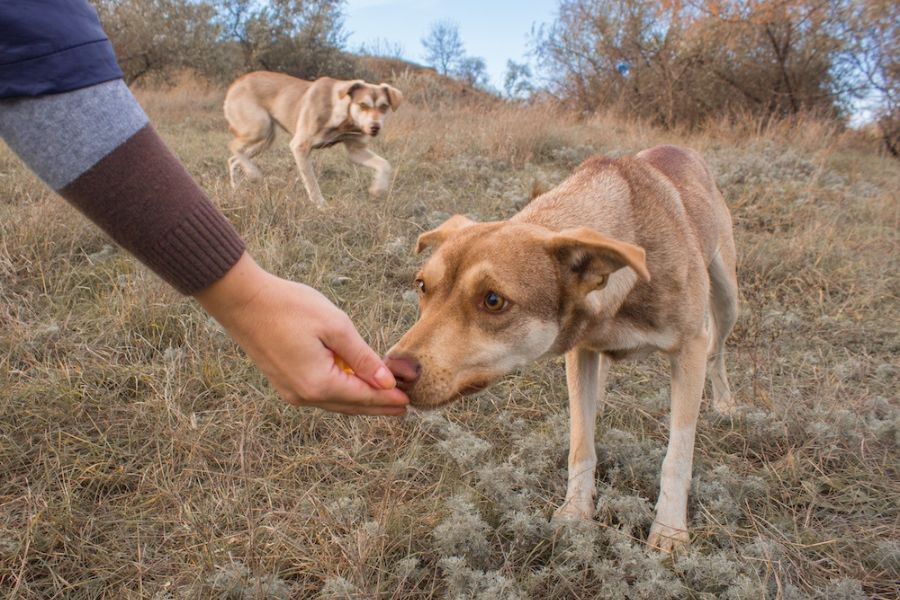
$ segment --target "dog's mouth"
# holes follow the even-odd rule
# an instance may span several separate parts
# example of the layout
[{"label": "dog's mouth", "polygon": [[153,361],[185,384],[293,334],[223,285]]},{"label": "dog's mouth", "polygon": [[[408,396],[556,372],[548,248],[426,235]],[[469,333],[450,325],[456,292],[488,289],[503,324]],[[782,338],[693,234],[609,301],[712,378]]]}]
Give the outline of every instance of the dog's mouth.
[{"label": "dog's mouth", "polygon": [[435,401],[434,398],[423,397],[419,397],[414,394],[410,394],[410,401],[411,405],[420,410],[429,410],[442,407],[452,403],[466,396],[473,395],[491,386],[491,381],[484,380],[469,383],[448,397]]},{"label": "dog's mouth", "polygon": [[481,381],[477,381],[470,383],[465,386],[458,392],[457,397],[475,394],[485,389],[490,386],[490,381],[483,380]]}]

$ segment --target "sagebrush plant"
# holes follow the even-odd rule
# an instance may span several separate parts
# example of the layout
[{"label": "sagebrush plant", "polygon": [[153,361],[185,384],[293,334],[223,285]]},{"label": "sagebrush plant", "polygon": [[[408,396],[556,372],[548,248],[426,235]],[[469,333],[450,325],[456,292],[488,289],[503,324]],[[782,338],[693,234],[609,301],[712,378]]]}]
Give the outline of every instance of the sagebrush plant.
[{"label": "sagebrush plant", "polygon": [[418,234],[456,212],[486,220],[508,218],[526,203],[532,189],[554,185],[591,152],[618,156],[666,141],[692,146],[709,158],[735,219],[742,315],[729,342],[728,369],[740,408],[731,418],[701,411],[691,501],[692,546],[675,557],[660,557],[644,548],[667,434],[667,366],[661,357],[613,367],[598,431],[597,517],[592,522],[554,529],[548,519],[565,494],[568,420],[562,359],[533,365],[478,395],[442,409],[397,420],[352,418],[286,407],[221,329],[189,299],[180,298],[45,188],[4,147],[0,160],[0,596],[15,598],[472,598],[747,599],[892,598],[900,575],[898,374],[900,165],[869,150],[857,138],[812,120],[669,133],[601,113],[587,118],[542,106],[524,106],[449,94],[437,106],[420,100],[441,94],[410,74],[398,86],[409,99],[375,143],[396,168],[390,195],[379,203],[366,199],[369,173],[348,164],[340,147],[315,153],[314,162],[329,208],[317,212],[305,198],[283,138],[259,160],[267,179],[232,192],[225,169],[229,134],[220,110],[224,90],[187,81],[172,89],[138,91],[156,128],[246,239],[250,251],[268,270],[315,286],[349,313],[365,338],[382,353],[415,321],[417,309],[410,285],[419,262],[410,249]]}]

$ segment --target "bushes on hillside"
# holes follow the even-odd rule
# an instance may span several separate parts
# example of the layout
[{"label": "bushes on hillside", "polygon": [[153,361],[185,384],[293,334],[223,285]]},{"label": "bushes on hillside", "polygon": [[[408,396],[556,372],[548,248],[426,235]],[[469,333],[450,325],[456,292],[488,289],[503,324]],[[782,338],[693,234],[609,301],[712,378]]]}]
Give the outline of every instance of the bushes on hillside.
[{"label": "bushes on hillside", "polygon": [[872,17],[898,11],[891,4],[872,0],[857,3],[846,0],[718,0],[695,2],[636,0],[561,0],[556,21],[535,31],[535,51],[557,94],[581,110],[592,112],[599,106],[617,106],[625,112],[647,118],[665,126],[693,125],[724,115],[781,118],[809,112],[830,117],[843,115],[852,99],[871,90],[860,60],[879,58],[883,77],[893,68],[894,90],[897,82],[896,56],[889,46],[896,43],[897,25],[880,37],[871,34]]},{"label": "bushes on hillside", "polygon": [[[544,88],[534,85],[530,66],[509,61],[505,90],[507,98],[537,101],[551,94],[584,114],[614,110],[668,127],[692,127],[723,118],[761,123],[808,114],[842,121],[854,111],[870,117],[889,151],[900,154],[900,25],[900,4],[884,0],[663,0],[560,0],[556,20],[534,31],[533,50],[546,79]],[[372,72],[373,57],[348,54],[340,0],[93,0],[115,48],[128,83],[165,80],[186,68],[213,81],[228,82],[241,73],[258,69],[274,70],[309,79],[323,76],[384,79],[384,67]],[[455,23],[436,23],[424,41],[430,61],[443,76],[429,80],[430,86],[465,90],[459,95],[480,97],[488,90],[484,60],[465,56]],[[395,58],[379,66],[391,65],[391,75],[416,67]],[[385,42],[388,53],[398,53]]]},{"label": "bushes on hillside", "polygon": [[352,77],[357,65],[343,50],[345,41],[340,0],[272,0],[263,3],[252,0],[93,0],[105,28],[116,51],[127,82],[132,83],[141,80],[164,80],[186,67],[212,80],[228,81],[238,74],[257,69],[273,70],[305,78],[315,78],[326,74],[339,77]]}]

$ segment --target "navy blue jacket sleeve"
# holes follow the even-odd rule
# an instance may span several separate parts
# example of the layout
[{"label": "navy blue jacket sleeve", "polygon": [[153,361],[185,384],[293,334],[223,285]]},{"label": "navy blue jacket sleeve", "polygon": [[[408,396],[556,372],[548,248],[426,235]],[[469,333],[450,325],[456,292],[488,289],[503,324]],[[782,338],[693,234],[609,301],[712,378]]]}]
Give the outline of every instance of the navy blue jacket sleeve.
[{"label": "navy blue jacket sleeve", "polygon": [[9,98],[61,93],[124,77],[117,63],[114,51],[101,25],[96,12],[86,0],[0,0],[0,98]]}]

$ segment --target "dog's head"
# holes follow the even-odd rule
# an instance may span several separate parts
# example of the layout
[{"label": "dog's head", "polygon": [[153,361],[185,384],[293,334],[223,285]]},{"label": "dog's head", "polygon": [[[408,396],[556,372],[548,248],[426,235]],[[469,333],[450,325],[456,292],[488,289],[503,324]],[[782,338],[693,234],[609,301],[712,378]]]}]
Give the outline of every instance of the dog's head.
[{"label": "dog's head", "polygon": [[415,407],[436,407],[487,387],[504,375],[543,356],[566,351],[571,344],[568,339],[599,301],[588,296],[605,287],[612,273],[627,266],[644,279],[649,279],[642,249],[581,227],[557,232],[536,225],[512,222],[477,223],[457,214],[436,229],[422,234],[417,241],[417,253],[430,246],[434,251],[415,278],[420,304],[420,319],[388,353],[386,362]]},{"label": "dog's head", "polygon": [[354,125],[365,133],[374,137],[378,135],[383,125],[385,117],[389,110],[396,111],[399,107],[403,100],[402,92],[387,84],[378,85],[367,83],[361,80],[346,82],[338,93],[340,99],[349,99],[348,115]]}]

